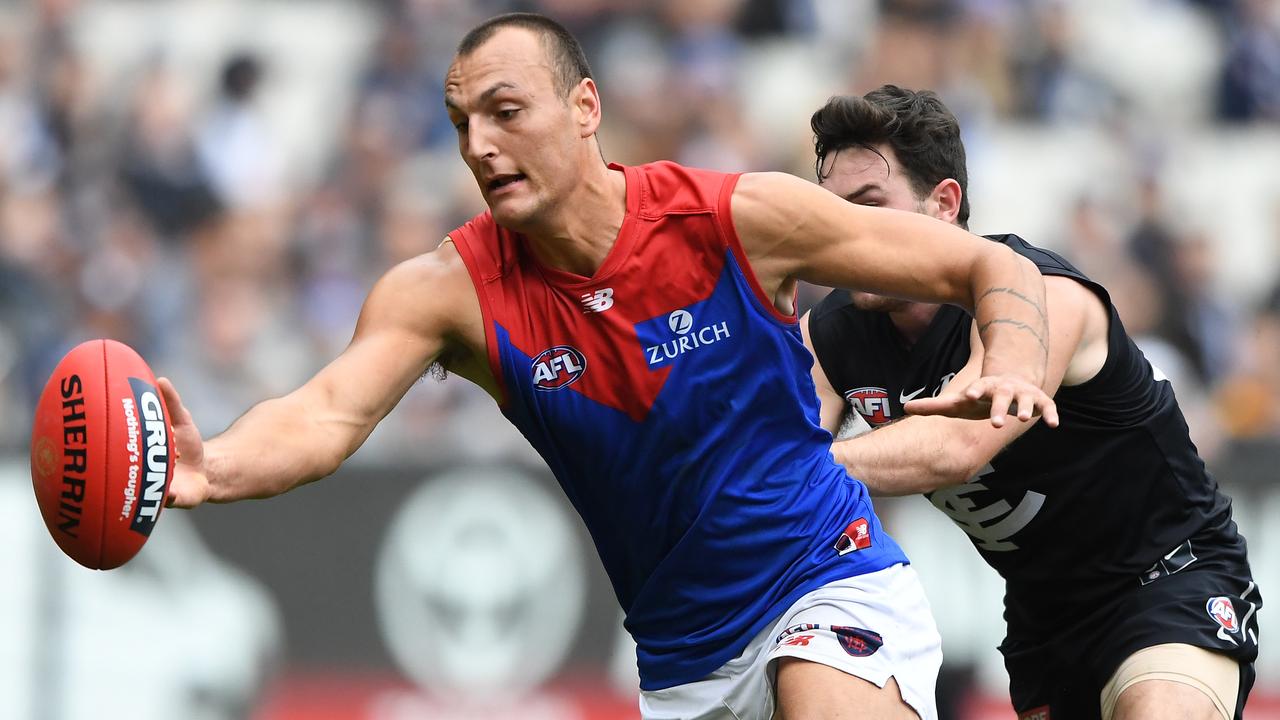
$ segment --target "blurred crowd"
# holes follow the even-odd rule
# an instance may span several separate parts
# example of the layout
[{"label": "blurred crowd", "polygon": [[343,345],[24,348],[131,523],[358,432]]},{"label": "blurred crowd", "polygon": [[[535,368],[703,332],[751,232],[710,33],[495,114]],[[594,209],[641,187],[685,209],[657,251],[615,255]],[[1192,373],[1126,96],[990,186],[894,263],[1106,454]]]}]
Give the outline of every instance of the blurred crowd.
[{"label": "blurred crowd", "polygon": [[[1221,238],[1182,220],[1165,191],[1168,147],[1149,130],[1280,137],[1280,3],[1270,0],[879,0],[508,0],[346,2],[372,29],[349,76],[320,77],[344,100],[302,119],[273,111],[289,80],[276,71],[291,61],[280,47],[224,42],[218,58],[195,77],[177,45],[156,37],[135,62],[110,64],[88,18],[183,10],[200,2],[41,0],[0,5],[0,371],[0,399],[10,411],[0,429],[0,450],[24,451],[31,408],[56,359],[81,340],[107,336],[133,345],[159,373],[173,377],[206,435],[220,431],[257,399],[287,392],[343,348],[370,284],[392,264],[433,248],[450,229],[482,209],[442,106],[442,79],[460,35],[485,16],[512,9],[543,11],[566,23],[582,40],[605,97],[602,145],[609,159],[630,164],[663,158],[725,170],[784,170],[812,177],[812,147],[806,117],[831,94],[866,91],[884,82],[937,90],[962,119],[977,186],[1004,128],[1093,128],[1127,148],[1122,191],[1100,195],[1085,186],[1060,202],[1059,235],[1028,239],[1058,249],[1109,286],[1129,328],[1156,364],[1174,379],[1207,457],[1230,459],[1234,448],[1267,448],[1272,468],[1280,453],[1280,273],[1280,181],[1274,182],[1258,237],[1230,239],[1256,247],[1271,277],[1262,290],[1235,293],[1219,267]],[[465,384],[426,378],[371,442],[380,450],[412,458],[446,447],[493,451],[469,419],[491,402]],[[334,6],[335,0],[289,3],[298,34],[307,34],[307,6]],[[318,138],[305,163],[290,140],[296,132]],[[279,16],[281,3],[225,2],[248,17],[267,5]],[[1279,157],[1257,158],[1275,176]]]}]

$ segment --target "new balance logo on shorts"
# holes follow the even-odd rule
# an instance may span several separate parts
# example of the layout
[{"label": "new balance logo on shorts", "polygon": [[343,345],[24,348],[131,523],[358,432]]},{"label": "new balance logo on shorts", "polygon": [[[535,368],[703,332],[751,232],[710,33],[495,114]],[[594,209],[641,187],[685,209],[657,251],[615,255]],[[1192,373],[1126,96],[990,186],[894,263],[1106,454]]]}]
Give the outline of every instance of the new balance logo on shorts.
[{"label": "new balance logo on shorts", "polygon": [[869,657],[883,646],[883,638],[879,633],[858,627],[833,625],[825,627],[812,623],[805,623],[789,627],[776,638],[775,642],[779,645],[807,647],[816,637],[815,631],[828,630],[833,633],[846,653],[854,657]]},{"label": "new balance logo on shorts", "polygon": [[794,635],[787,638],[780,643],[780,645],[797,646],[808,646],[809,642],[814,639],[815,636],[810,634],[803,634],[801,635]]}]

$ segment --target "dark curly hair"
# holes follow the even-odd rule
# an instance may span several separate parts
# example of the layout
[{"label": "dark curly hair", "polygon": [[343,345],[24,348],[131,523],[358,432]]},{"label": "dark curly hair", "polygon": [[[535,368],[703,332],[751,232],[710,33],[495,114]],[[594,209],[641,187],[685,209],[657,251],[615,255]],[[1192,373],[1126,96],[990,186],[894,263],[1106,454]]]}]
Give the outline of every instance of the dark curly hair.
[{"label": "dark curly hair", "polygon": [[816,171],[819,181],[824,179],[822,169],[827,159],[842,149],[861,147],[881,154],[875,147],[883,144],[892,148],[916,195],[923,198],[941,181],[950,178],[957,181],[961,189],[961,200],[957,220],[960,225],[967,228],[969,209],[965,150],[961,140],[958,121],[937,95],[930,91],[912,91],[893,85],[885,85],[862,96],[835,96],[813,114],[810,124],[815,135]]}]

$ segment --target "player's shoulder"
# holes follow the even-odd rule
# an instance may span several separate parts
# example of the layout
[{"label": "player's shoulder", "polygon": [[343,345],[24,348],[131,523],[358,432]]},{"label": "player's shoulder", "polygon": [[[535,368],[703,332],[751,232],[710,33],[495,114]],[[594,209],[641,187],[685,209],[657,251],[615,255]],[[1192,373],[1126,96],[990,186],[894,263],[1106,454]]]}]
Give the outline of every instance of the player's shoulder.
[{"label": "player's shoulder", "polygon": [[434,323],[465,315],[465,308],[476,303],[475,294],[466,265],[451,239],[447,237],[436,249],[403,261],[389,269],[375,284],[366,303],[366,312],[388,318],[400,318],[414,324],[421,322]]},{"label": "player's shoulder", "polygon": [[[642,212],[649,213],[692,212],[712,210],[719,207],[727,183],[736,182],[737,174],[687,166],[664,160],[636,166],[628,173],[628,179],[636,179],[641,183],[640,204]],[[614,166],[625,170],[629,169],[622,166]]]},{"label": "player's shoulder", "polygon": [[[740,173],[730,173],[685,165],[669,160],[659,160],[635,166],[633,169],[652,181],[683,182],[695,182],[711,180],[717,180],[742,174]],[[617,167],[625,170],[627,166],[615,165]]]},{"label": "player's shoulder", "polygon": [[1088,302],[1088,296],[1096,297],[1104,306],[1110,303],[1110,295],[1106,288],[1080,270],[1069,260],[1056,252],[1033,244],[1015,234],[984,235],[992,241],[1001,243],[1035,263],[1040,272],[1046,277],[1067,278],[1074,282],[1056,282],[1055,294],[1079,297]]},{"label": "player's shoulder", "polygon": [[1065,274],[1074,276],[1084,279],[1085,275],[1063,256],[1049,249],[1033,244],[1017,234],[1007,233],[1001,234],[984,235],[987,239],[1000,243],[1033,262],[1046,274]]},{"label": "player's shoulder", "polygon": [[451,236],[446,236],[435,249],[400,262],[388,270],[381,280],[394,286],[415,286],[422,282],[444,282],[456,279],[467,279],[467,269],[460,252]]},{"label": "player's shoulder", "polygon": [[463,240],[468,236],[485,237],[495,235],[498,227],[490,211],[486,209],[472,217],[462,225],[450,232],[446,239],[454,239]]}]

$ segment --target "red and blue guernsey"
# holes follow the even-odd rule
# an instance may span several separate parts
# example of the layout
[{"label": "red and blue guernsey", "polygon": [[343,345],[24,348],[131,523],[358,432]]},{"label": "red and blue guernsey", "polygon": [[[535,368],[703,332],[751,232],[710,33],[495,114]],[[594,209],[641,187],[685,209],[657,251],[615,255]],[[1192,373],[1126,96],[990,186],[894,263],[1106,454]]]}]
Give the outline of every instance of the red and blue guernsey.
[{"label": "red and blue guernsey", "polygon": [[449,234],[470,272],[482,307],[491,370],[503,388],[502,410],[545,459],[588,528],[626,616],[625,625],[636,641],[642,689],[655,690],[701,679],[741,652],[752,638],[804,594],[829,582],[907,562],[902,550],[882,530],[864,487],[831,459],[831,435],[821,428],[811,366],[796,319],[779,313],[755,280],[732,224],[729,200],[739,177],[662,162],[638,167],[610,166],[626,173],[626,214],[615,244],[594,276],[588,279],[540,264],[517,234],[498,227],[487,212]]}]

